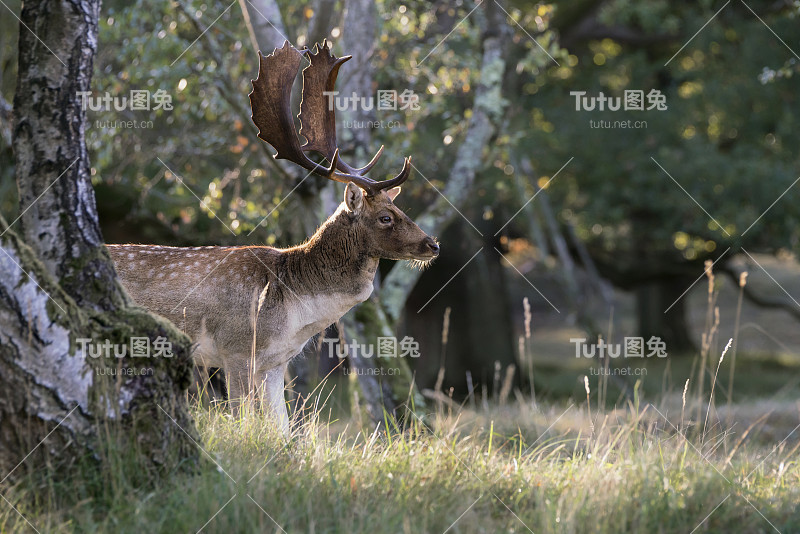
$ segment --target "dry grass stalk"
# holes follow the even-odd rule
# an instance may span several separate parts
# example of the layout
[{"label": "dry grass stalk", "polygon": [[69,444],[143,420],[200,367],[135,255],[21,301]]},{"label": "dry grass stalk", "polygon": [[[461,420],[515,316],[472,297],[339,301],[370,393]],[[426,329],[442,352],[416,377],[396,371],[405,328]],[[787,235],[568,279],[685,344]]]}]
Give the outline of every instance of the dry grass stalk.
[{"label": "dry grass stalk", "polygon": [[[445,376],[446,356],[446,350],[449,338],[450,318],[451,308],[448,306],[445,310],[443,319],[442,338],[442,351],[440,357],[440,365],[434,389],[434,392],[441,393]],[[440,411],[442,408],[442,402],[438,403]]]},{"label": "dry grass stalk", "polygon": [[513,380],[516,368],[514,364],[510,364],[506,369],[505,375],[500,393],[500,397],[499,399],[500,405],[505,405],[508,398],[512,389],[513,384]]},{"label": "dry grass stalk", "polygon": [[500,361],[495,361],[494,365],[493,384],[492,394],[494,402],[498,401],[500,386],[501,388],[501,373],[502,367]]},{"label": "dry grass stalk", "polygon": [[682,403],[681,418],[680,427],[682,431],[684,427],[684,418],[686,403],[686,398],[690,380],[691,379],[687,378],[683,391],[682,398]]},{"label": "dry grass stalk", "polygon": [[590,424],[592,435],[594,434],[594,426],[593,421],[591,416],[590,393],[590,388],[589,383],[588,376],[584,375],[584,384],[586,395],[588,416]]},{"label": "dry grass stalk", "polygon": [[[698,370],[697,383],[697,398],[701,400],[704,396],[704,386],[705,378],[708,362],[708,356],[711,350],[719,324],[719,317],[718,308],[714,307],[715,301],[715,277],[713,271],[713,262],[710,260],[705,260],[705,274],[708,280],[707,299],[706,327],[702,337],[700,364]],[[696,417],[698,421],[702,416],[702,405],[698,403],[697,413]]]},{"label": "dry grass stalk", "polygon": [[529,378],[531,401],[535,408],[536,403],[536,398],[534,376],[534,368],[533,355],[530,342],[531,336],[531,332],[532,314],[528,297],[524,297],[523,302],[524,322],[525,336],[520,338],[520,363],[524,362],[527,365]]},{"label": "dry grass stalk", "polygon": [[726,345],[720,357],[717,367],[716,371],[713,377],[712,382],[708,406],[703,429],[703,438],[705,436],[709,415],[713,401],[713,396],[717,378],[718,373],[725,355],[729,348],[730,348],[734,338],[731,338]]},{"label": "dry grass stalk", "polygon": [[524,296],[523,301],[524,315],[524,319],[525,335],[526,339],[531,339],[531,325],[532,317],[531,310],[528,298]]},{"label": "dry grass stalk", "polygon": [[734,328],[734,341],[732,349],[731,362],[729,373],[727,400],[727,405],[728,413],[731,414],[732,397],[734,386],[734,379],[736,358],[738,343],[740,323],[744,289],[747,280],[748,272],[740,272],[739,281],[739,290]]}]

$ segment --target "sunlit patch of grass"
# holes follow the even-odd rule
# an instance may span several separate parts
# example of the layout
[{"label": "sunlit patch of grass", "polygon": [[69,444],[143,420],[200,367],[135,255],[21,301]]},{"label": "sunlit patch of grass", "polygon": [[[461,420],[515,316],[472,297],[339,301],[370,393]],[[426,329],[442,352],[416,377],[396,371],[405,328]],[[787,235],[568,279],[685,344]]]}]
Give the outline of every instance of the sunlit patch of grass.
[{"label": "sunlit patch of grass", "polygon": [[[26,497],[37,488],[3,487],[1,492],[42,532],[102,531],[127,532],[255,532],[310,532],[441,532],[452,526],[451,532],[635,532],[690,532],[718,505],[699,531],[764,532],[772,529],[746,499],[783,533],[800,530],[800,468],[797,461],[798,439],[788,439],[777,448],[758,444],[759,423],[730,435],[721,431],[719,422],[710,425],[704,442],[691,431],[704,421],[686,421],[687,434],[679,427],[680,406],[669,400],[657,407],[641,401],[613,411],[592,409],[591,419],[586,405],[518,403],[475,411],[464,409],[452,414],[431,414],[425,424],[416,418],[404,433],[363,432],[326,423],[313,414],[286,439],[269,417],[254,411],[236,420],[219,406],[192,408],[208,460],[199,474],[177,476],[155,491],[124,487],[110,509],[98,510],[91,500],[78,500],[70,506],[51,510],[45,503],[25,508]],[[0,503],[0,531],[29,533],[30,527],[5,503]],[[798,418],[798,408],[783,404],[787,435]]]},{"label": "sunlit patch of grass", "polygon": [[[349,533],[400,532],[741,532],[800,532],[800,462],[800,404],[790,393],[796,385],[780,374],[775,393],[768,398],[748,399],[739,390],[757,377],[737,381],[737,403],[714,403],[722,359],[712,342],[717,323],[710,321],[704,346],[710,369],[666,369],[656,398],[638,380],[631,394],[592,402],[599,385],[570,369],[563,370],[569,382],[580,386],[566,401],[525,398],[516,390],[517,403],[487,401],[466,409],[445,396],[438,409],[422,418],[409,415],[407,429],[363,428],[358,418],[342,422],[323,419],[332,390],[322,383],[295,418],[288,437],[270,415],[258,409],[253,397],[233,417],[223,403],[195,401],[190,406],[199,433],[204,462],[193,474],[181,472],[153,487],[135,486],[125,452],[120,450],[115,472],[99,474],[89,469],[69,488],[38,479],[0,485],[0,532],[78,532],[345,532]],[[708,395],[695,383],[710,379]],[[537,377],[548,376],[544,366],[537,366]],[[677,387],[671,387],[673,371],[680,376]],[[749,368],[743,360],[739,373]],[[712,297],[708,310],[717,308]],[[766,380],[763,368],[757,379]]]}]

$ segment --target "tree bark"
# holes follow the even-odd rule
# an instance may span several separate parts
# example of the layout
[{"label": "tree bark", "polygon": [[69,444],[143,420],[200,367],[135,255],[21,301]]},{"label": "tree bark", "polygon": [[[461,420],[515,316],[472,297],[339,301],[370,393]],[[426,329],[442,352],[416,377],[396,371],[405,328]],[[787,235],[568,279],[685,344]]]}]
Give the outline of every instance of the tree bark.
[{"label": "tree bark", "polygon": [[[417,218],[417,223],[428,234],[437,235],[458,215],[452,206],[462,209],[471,193],[477,172],[483,167],[483,154],[503,117],[507,103],[502,94],[502,83],[506,65],[505,46],[510,28],[503,21],[504,14],[494,2],[486,2],[485,6],[482,63],[471,116],[466,134],[457,152],[457,156],[446,185],[436,202],[427,209],[424,214]],[[398,263],[388,274],[379,295],[380,301],[391,324],[396,324],[400,319],[407,297],[421,274],[419,270],[409,269]],[[446,254],[447,244],[443,243],[442,253]]]},{"label": "tree bark", "polygon": [[313,17],[309,22],[309,26],[307,34],[306,45],[312,48],[315,43],[323,41],[329,34],[335,22],[336,8],[337,0],[317,0]]},{"label": "tree bark", "polygon": [[[0,470],[13,480],[46,464],[57,479],[73,471],[64,467],[89,462],[101,466],[122,454],[136,461],[124,463],[133,481],[145,481],[154,474],[197,463],[198,453],[190,438],[193,426],[179,393],[188,386],[191,367],[188,340],[169,323],[130,306],[102,241],[89,171],[90,166],[84,139],[86,121],[78,92],[89,90],[97,39],[100,0],[26,1],[21,14],[22,25],[19,44],[19,71],[15,102],[14,146],[17,184],[20,193],[22,237],[0,220],[0,371],[5,385],[0,391]],[[157,339],[172,344],[172,356],[137,361],[130,357],[88,357],[100,343],[131,346],[131,337],[144,338],[151,348]]]},{"label": "tree bark", "polygon": [[[372,58],[375,48],[376,39],[377,9],[373,0],[347,0],[345,10],[342,33],[342,49],[354,56],[340,73],[343,82],[340,91],[343,96],[348,97],[354,93],[363,97],[374,96],[373,82],[374,78],[374,69],[372,65]],[[367,161],[372,157],[374,150],[370,153],[372,145],[372,132],[370,128],[353,128],[342,131],[347,136],[342,138],[348,143],[352,143],[357,159]],[[359,106],[347,112],[347,119],[363,125],[375,120],[375,109],[366,110]]]},{"label": "tree bark", "polygon": [[[29,28],[20,30],[19,51],[19,66],[15,104],[14,148],[16,163],[16,177],[21,208],[24,212],[21,221],[25,240],[45,266],[77,303],[99,309],[117,308],[124,303],[121,287],[115,282],[115,272],[104,248],[97,217],[84,137],[85,123],[78,91],[88,91],[96,45],[100,1],[25,2],[21,19]],[[52,52],[35,37],[43,38]]]},{"label": "tree bark", "polygon": [[273,0],[239,0],[239,2],[254,49],[259,50],[265,55],[270,54],[274,48],[280,47],[285,40],[292,41],[287,32],[277,3]]}]

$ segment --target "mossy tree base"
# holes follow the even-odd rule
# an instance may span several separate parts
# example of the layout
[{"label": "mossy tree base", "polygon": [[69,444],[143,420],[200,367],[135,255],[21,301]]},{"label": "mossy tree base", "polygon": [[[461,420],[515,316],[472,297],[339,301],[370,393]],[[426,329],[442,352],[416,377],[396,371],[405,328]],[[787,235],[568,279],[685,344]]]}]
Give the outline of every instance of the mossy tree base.
[{"label": "mossy tree base", "polygon": [[[130,470],[124,475],[129,479],[146,481],[181,466],[193,467],[198,461],[193,423],[181,399],[191,377],[190,341],[169,323],[138,308],[129,308],[103,313],[81,309],[51,278],[31,250],[11,231],[7,231],[0,242],[0,325],[0,372],[4,386],[0,391],[0,474],[14,480],[44,469],[49,476],[70,475],[73,466],[90,464],[105,472],[114,473],[113,465],[127,466]],[[171,344],[172,357],[115,358],[112,348],[110,357],[90,355],[106,340],[116,346],[126,346],[130,351],[132,337],[148,338],[151,347],[160,338]],[[92,339],[90,345],[78,339]]]}]

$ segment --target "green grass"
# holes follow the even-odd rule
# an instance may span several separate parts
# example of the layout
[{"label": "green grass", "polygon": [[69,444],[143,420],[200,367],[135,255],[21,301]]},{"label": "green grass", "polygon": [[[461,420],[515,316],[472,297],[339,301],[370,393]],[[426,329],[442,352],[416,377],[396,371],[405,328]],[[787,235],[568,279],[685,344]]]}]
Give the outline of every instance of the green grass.
[{"label": "green grass", "polygon": [[[706,365],[701,371],[698,357],[639,360],[647,375],[608,381],[605,395],[597,393],[604,381],[588,371],[598,363],[570,358],[536,359],[537,404],[515,391],[515,402],[505,405],[469,401],[420,418],[410,415],[408,429],[385,432],[361,425],[349,412],[348,380],[322,383],[313,406],[328,404],[296,427],[290,440],[278,434],[267,416],[255,412],[234,421],[220,406],[191,405],[206,462],[191,474],[179,473],[143,488],[129,454],[104,452],[112,460],[106,473],[86,468],[79,479],[57,486],[43,469],[37,476],[33,466],[24,466],[29,477],[13,486],[0,483],[0,533],[33,532],[255,532],[376,533],[511,532],[562,533],[677,532],[800,533],[800,382],[797,359],[760,356],[744,349],[738,358],[732,406],[727,406],[729,354],[719,374],[722,338],[714,325],[710,331]],[[698,374],[704,381],[702,399],[697,396]],[[684,402],[686,378],[691,383]]]},{"label": "green grass", "polygon": [[[533,407],[525,400],[476,412],[465,408],[450,414],[431,415],[424,424],[417,419],[404,434],[372,432],[339,422],[322,424],[317,418],[300,427],[289,442],[276,435],[269,420],[257,414],[236,421],[219,409],[194,408],[194,415],[209,459],[197,474],[173,476],[156,489],[136,489],[120,481],[101,498],[80,498],[81,482],[66,488],[31,488],[29,484],[0,488],[0,492],[41,532],[198,532],[364,532],[529,532],[691,532],[702,522],[695,532],[775,532],[800,532],[800,474],[797,433],[776,447],[798,422],[798,408],[794,403],[771,401],[770,405],[735,407],[731,432],[724,432],[713,408],[707,433],[682,414],[680,395],[665,395],[655,407],[636,397],[636,401],[621,408],[596,413],[584,402]],[[0,501],[0,532],[34,532],[7,503]]]}]

